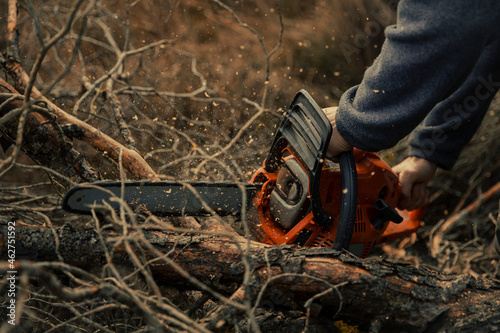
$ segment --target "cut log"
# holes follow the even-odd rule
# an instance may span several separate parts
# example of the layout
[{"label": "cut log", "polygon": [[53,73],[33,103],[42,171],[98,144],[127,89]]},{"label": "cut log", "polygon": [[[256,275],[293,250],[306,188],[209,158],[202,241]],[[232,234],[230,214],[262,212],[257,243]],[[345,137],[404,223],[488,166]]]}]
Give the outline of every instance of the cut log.
[{"label": "cut log", "polygon": [[[259,300],[261,305],[271,304],[275,307],[286,307],[291,300],[309,306],[313,303],[322,308],[322,313],[375,331],[400,330],[413,331],[455,329],[494,331],[500,328],[500,283],[494,280],[476,279],[467,275],[449,276],[425,269],[373,259],[358,259],[349,254],[321,248],[302,248],[264,245],[256,242],[248,242],[243,237],[196,234],[188,235],[155,230],[134,231],[149,261],[149,267],[156,281],[160,284],[175,285],[182,288],[199,288],[203,283],[208,291],[212,288],[221,291],[225,286],[242,284],[245,271],[242,259],[246,257],[251,269],[251,277],[246,285],[239,289],[233,300],[249,299],[254,303]],[[93,229],[78,229],[68,225],[52,230],[16,222],[16,260],[47,261],[58,260],[58,253],[67,264],[93,271],[106,263],[105,252],[99,244],[99,234]],[[207,321],[207,326],[213,329],[226,327],[228,317],[240,316],[241,308],[223,305]],[[1,242],[0,259],[7,259],[6,244],[7,226],[5,222],[0,225]],[[130,262],[127,253],[117,246],[112,259],[117,263]],[[113,236],[119,236],[114,230],[104,234],[109,249],[113,249]],[[158,253],[169,255],[158,259]],[[54,238],[55,233],[58,237],[58,243]],[[248,256],[241,254],[248,250]]]}]

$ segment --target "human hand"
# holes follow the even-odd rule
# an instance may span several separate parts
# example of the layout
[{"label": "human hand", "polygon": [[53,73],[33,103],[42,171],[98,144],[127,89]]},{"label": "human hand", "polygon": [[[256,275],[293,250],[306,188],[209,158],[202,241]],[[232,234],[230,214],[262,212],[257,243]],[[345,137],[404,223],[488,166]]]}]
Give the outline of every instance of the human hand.
[{"label": "human hand", "polygon": [[399,209],[414,210],[429,203],[429,192],[426,185],[432,180],[436,172],[437,168],[436,164],[425,159],[414,156],[408,157],[402,162],[394,167],[393,170],[398,177],[402,188],[402,194],[398,204]]},{"label": "human hand", "polygon": [[335,115],[338,107],[330,107],[323,110],[326,115],[332,126],[332,134],[327,150],[326,156],[328,159],[336,161],[337,159],[337,155],[343,152],[353,149],[353,146],[346,141],[341,135],[336,127],[335,122]]}]

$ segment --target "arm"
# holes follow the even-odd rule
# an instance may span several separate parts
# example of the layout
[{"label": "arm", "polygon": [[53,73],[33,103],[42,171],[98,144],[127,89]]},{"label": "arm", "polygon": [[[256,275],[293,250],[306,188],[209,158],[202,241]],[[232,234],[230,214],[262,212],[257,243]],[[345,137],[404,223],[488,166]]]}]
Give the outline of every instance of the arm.
[{"label": "arm", "polygon": [[[452,115],[448,114],[446,120],[442,113],[444,105],[440,102],[446,101],[451,107],[457,99],[474,93],[477,83],[474,73],[479,70],[477,64],[482,62],[485,49],[495,32],[495,20],[500,19],[500,2],[488,1],[475,2],[438,0],[432,1],[422,1],[402,0],[399,5],[398,24],[387,28],[386,33],[387,38],[376,61],[366,72],[361,84],[350,89],[342,96],[338,111],[335,117],[335,127],[339,134],[350,144],[363,150],[374,151],[392,147],[420,124],[430,113],[433,119],[428,126],[435,126],[437,121],[450,123]],[[450,144],[432,157],[447,155],[445,164],[457,158],[457,149]],[[479,123],[485,113],[471,111],[466,122]],[[474,133],[474,126],[464,126],[460,135]],[[425,142],[425,137],[415,141]],[[459,142],[461,146],[467,143]]]},{"label": "arm", "polygon": [[[430,1],[402,0],[399,5],[397,26],[388,27],[386,31],[387,39],[376,62],[366,72],[361,84],[350,89],[342,96],[339,107],[334,118],[332,139],[329,146],[329,158],[354,146],[363,150],[376,151],[391,147],[419,126],[410,139],[411,156],[393,169],[399,176],[403,191],[399,208],[414,209],[428,202],[427,184],[434,176],[438,165],[444,168],[451,168],[462,150],[479,126],[489,104],[500,84],[500,63],[497,59],[500,49],[495,22],[500,20],[500,2]],[[480,101],[471,110],[469,103],[472,95]],[[469,105],[468,112],[463,111]]]}]

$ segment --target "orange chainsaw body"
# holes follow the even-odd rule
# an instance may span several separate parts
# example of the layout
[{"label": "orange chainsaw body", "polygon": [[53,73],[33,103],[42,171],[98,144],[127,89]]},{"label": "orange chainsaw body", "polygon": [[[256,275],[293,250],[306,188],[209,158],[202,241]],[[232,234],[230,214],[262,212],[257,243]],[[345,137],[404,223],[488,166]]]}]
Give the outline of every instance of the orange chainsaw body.
[{"label": "orange chainsaw body", "polygon": [[[252,231],[258,241],[271,245],[290,244],[317,247],[332,247],[337,229],[342,191],[347,191],[342,188],[339,166],[335,163],[327,162],[322,165],[320,183],[320,198],[323,208],[332,218],[329,227],[322,226],[314,221],[313,213],[308,209],[310,196],[304,168],[299,159],[295,157],[292,150],[285,149],[283,156],[283,167],[274,173],[267,172],[265,167],[259,169],[254,175],[251,182],[264,184],[254,200],[260,216],[260,224],[253,224]],[[354,149],[354,156],[358,181],[357,206],[352,237],[349,251],[362,258],[368,255],[376,243],[388,242],[408,235],[416,231],[420,226],[420,220],[425,211],[425,207],[411,212],[395,209],[401,194],[401,187],[396,176],[389,166],[375,153]],[[381,210],[376,207],[382,202],[392,213],[397,212],[403,221],[397,224],[386,218],[380,218]]]}]

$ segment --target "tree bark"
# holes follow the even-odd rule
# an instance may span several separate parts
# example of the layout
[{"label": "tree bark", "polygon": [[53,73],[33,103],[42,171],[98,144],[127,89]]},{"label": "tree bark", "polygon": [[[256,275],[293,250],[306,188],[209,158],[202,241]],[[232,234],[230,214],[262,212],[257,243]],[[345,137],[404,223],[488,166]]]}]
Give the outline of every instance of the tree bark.
[{"label": "tree bark", "polygon": [[[426,330],[433,331],[452,329],[494,331],[500,328],[500,283],[494,280],[476,279],[467,275],[450,276],[422,268],[371,259],[359,259],[348,254],[321,248],[302,248],[264,245],[256,242],[247,242],[243,237],[196,234],[186,235],[155,230],[134,231],[149,262],[149,267],[157,283],[187,288],[199,287],[200,282],[215,290],[233,293],[235,285],[241,286],[230,299],[234,301],[250,300],[266,307],[285,308],[295,301],[311,310],[313,304],[319,315],[355,323],[362,329],[377,331],[401,330],[409,332]],[[88,270],[103,266],[106,262],[104,247],[99,246],[99,234],[93,229],[78,229],[68,225],[53,230],[16,222],[16,260],[51,261],[61,258],[68,264]],[[241,309],[223,304],[205,320],[206,327],[215,330],[225,328],[230,318],[242,316]],[[0,259],[6,259],[6,245],[7,225],[4,221],[0,226]],[[129,257],[123,248],[115,247],[113,258],[115,263],[129,263]],[[103,234],[109,251],[113,248],[112,236],[118,236],[117,231],[109,231]],[[248,284],[244,282],[245,264],[244,258],[249,263],[251,275]],[[169,255],[158,260],[158,253]],[[59,236],[57,243],[53,235]],[[248,250],[248,255],[241,255]]]}]

